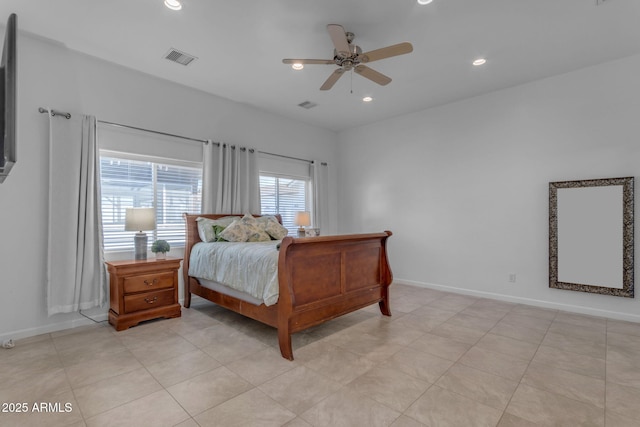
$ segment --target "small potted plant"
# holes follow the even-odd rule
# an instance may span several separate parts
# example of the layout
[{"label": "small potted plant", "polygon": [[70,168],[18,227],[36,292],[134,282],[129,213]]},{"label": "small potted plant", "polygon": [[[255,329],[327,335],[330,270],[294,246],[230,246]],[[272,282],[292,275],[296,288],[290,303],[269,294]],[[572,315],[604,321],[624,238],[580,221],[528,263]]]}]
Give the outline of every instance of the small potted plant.
[{"label": "small potted plant", "polygon": [[151,251],[156,254],[156,258],[162,259],[166,258],[166,254],[170,249],[170,244],[165,240],[157,240],[152,244]]}]

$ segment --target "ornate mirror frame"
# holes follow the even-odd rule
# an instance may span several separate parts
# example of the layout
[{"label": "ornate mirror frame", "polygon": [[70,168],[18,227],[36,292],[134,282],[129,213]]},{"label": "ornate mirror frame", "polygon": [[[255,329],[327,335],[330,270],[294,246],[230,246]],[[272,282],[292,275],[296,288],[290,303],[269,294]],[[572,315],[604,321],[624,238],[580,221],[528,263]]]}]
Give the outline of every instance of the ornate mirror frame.
[{"label": "ornate mirror frame", "polygon": [[[634,298],[634,177],[555,182],[549,182],[549,287],[553,288]],[[601,271],[612,271],[613,280],[596,278]],[[591,276],[587,272],[584,278],[581,270],[597,272]],[[580,280],[566,280],[578,276]]]}]

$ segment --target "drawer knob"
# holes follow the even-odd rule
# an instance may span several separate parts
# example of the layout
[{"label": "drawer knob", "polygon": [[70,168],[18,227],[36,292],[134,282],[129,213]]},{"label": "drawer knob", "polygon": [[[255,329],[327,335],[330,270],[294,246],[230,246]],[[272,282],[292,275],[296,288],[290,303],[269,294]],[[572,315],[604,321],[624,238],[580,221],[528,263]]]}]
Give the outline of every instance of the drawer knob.
[{"label": "drawer knob", "polygon": [[144,280],[144,284],[146,284],[148,286],[156,285],[158,283],[158,279],[156,278],[154,278],[151,282],[148,280]]},{"label": "drawer knob", "polygon": [[154,296],[152,299],[146,298],[143,300],[149,304],[153,304],[153,303],[157,302],[158,298],[157,296]]}]

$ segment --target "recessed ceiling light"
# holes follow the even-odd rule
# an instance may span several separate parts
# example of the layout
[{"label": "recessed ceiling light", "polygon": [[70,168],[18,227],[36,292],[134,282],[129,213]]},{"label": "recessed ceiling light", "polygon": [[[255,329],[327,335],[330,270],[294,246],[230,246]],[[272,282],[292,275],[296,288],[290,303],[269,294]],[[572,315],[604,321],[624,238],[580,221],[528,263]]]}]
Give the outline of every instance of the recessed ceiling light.
[{"label": "recessed ceiling light", "polygon": [[291,65],[294,70],[302,70],[304,67],[304,65],[300,63],[295,63]]},{"label": "recessed ceiling light", "polygon": [[417,3],[420,5],[425,5],[429,4],[434,0],[417,0]]},{"label": "recessed ceiling light", "polygon": [[480,58],[476,59],[471,63],[475,66],[479,66],[483,65],[488,61],[484,58]]},{"label": "recessed ceiling light", "polygon": [[182,6],[181,2],[177,0],[164,0],[164,3],[166,7],[172,10],[181,10]]},{"label": "recessed ceiling light", "polygon": [[365,102],[370,102],[374,99],[370,96],[366,96],[362,98],[362,101]]}]

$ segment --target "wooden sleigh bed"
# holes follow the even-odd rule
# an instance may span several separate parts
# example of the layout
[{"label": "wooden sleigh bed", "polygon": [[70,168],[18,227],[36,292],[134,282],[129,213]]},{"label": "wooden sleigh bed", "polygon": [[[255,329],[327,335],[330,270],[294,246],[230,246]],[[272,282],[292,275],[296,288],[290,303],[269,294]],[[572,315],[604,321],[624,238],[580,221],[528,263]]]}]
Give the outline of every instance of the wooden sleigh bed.
[{"label": "wooden sleigh bed", "polygon": [[200,217],[216,219],[229,215],[207,214],[184,214],[186,229],[185,255],[183,263],[184,285],[184,307],[190,307],[192,293],[238,313],[277,328],[280,351],[284,358],[294,360],[290,335],[375,303],[379,304],[382,314],[390,316],[388,287],[392,281],[392,274],[387,257],[386,242],[391,232],[295,238],[288,236],[283,239],[278,254],[278,277],[279,295],[277,303],[269,306],[253,304],[227,294],[222,290],[213,290],[202,285],[197,278],[188,275],[192,247],[201,240],[198,232],[196,218]]}]

